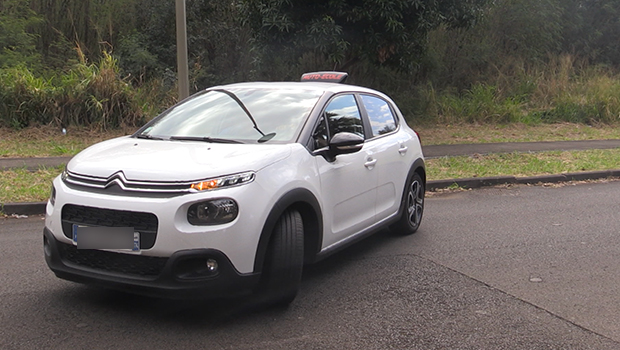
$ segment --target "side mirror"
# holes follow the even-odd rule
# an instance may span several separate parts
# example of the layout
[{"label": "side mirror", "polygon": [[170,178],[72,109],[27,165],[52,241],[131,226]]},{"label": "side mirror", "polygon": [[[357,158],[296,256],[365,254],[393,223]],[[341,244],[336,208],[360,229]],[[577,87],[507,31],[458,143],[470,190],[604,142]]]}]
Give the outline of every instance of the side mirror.
[{"label": "side mirror", "polygon": [[323,149],[316,153],[324,156],[327,161],[332,162],[336,160],[336,156],[343,154],[348,154],[357,152],[362,149],[364,142],[364,138],[356,134],[347,132],[341,132],[334,135],[331,139],[327,147]]},{"label": "side mirror", "polygon": [[335,156],[341,154],[345,154],[354,153],[360,150],[363,146],[364,142],[364,138],[356,134],[347,132],[340,132],[333,136],[329,143],[329,148],[330,152]]}]

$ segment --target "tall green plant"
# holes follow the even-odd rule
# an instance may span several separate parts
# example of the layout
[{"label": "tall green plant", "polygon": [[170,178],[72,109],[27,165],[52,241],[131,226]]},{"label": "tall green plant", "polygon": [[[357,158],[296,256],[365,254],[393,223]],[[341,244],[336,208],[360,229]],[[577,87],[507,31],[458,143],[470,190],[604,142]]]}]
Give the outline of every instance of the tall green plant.
[{"label": "tall green plant", "polygon": [[39,124],[78,125],[105,129],[123,126],[135,126],[145,122],[144,113],[137,101],[136,91],[120,76],[117,62],[111,55],[105,54],[98,64],[91,64],[84,60],[66,73],[62,73],[46,80],[37,76],[25,67],[19,67],[0,70],[0,125],[18,128]]}]

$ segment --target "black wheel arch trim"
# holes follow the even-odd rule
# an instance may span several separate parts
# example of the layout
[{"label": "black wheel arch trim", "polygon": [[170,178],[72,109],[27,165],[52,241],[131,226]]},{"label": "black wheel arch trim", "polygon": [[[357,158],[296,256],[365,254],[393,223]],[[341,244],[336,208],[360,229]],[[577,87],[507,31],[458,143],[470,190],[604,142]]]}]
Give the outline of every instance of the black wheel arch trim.
[{"label": "black wheel arch trim", "polygon": [[[426,183],[427,181],[426,176],[425,163],[422,158],[418,158],[411,167],[407,176],[407,180],[415,173],[419,173],[421,178],[423,182],[424,188],[426,191]],[[404,199],[406,194],[406,188],[405,188],[403,188],[401,196],[401,204]],[[395,217],[401,217],[402,213],[403,215],[402,204],[399,209],[399,213]],[[405,187],[406,187],[406,180],[405,182]]]},{"label": "black wheel arch trim", "polygon": [[290,191],[283,195],[276,203],[271,210],[267,218],[263,227],[257,248],[254,266],[254,272],[261,272],[263,267],[266,253],[273,230],[278,220],[287,209],[293,208],[299,211],[302,216],[304,231],[304,257],[307,262],[313,261],[320,249],[322,243],[323,233],[323,215],[318,200],[310,190],[303,188],[299,188]]}]

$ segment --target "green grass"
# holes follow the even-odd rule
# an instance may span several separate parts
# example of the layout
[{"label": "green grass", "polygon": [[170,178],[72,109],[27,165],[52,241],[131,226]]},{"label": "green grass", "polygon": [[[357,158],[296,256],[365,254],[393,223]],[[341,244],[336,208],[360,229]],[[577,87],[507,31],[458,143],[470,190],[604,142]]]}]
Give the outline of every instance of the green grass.
[{"label": "green grass", "polygon": [[60,167],[42,168],[36,171],[31,172],[26,169],[14,169],[0,172],[0,203],[33,202],[44,201],[48,199],[51,192],[51,184],[53,179],[62,172],[64,167]]},{"label": "green grass", "polygon": [[115,137],[133,133],[134,129],[117,129],[104,132],[96,131],[86,128],[70,127],[64,136],[59,128],[49,127],[36,127],[17,130],[6,128],[0,128],[0,157],[43,157],[66,156],[72,156],[87,147],[98,142]]},{"label": "green grass", "polygon": [[411,125],[420,135],[423,145],[457,144],[476,143],[519,142],[587,140],[620,139],[620,125],[603,125],[591,126],[573,123],[541,124],[531,125],[515,123],[511,124],[493,124],[477,125],[467,124],[426,126],[422,125]]},{"label": "green grass", "polygon": [[[620,169],[620,149],[563,152],[518,153],[427,159],[428,180],[432,180],[509,175],[516,176],[528,176],[586,171],[616,169]],[[580,124],[556,124],[528,125],[515,124],[501,125],[451,125],[415,128],[420,133],[423,144],[448,144],[494,142],[612,139],[620,138],[620,126],[587,126]],[[67,135],[62,135],[57,129],[41,127],[20,130],[0,129],[0,157],[70,156],[92,144],[106,139],[131,133],[133,130],[120,130],[104,132],[93,132],[86,129],[70,129]],[[30,172],[24,169],[2,171],[0,175],[0,203],[43,201],[48,199],[52,179],[62,171],[62,167],[56,168],[43,168],[35,172]]]},{"label": "green grass", "polygon": [[[481,156],[467,156],[436,158],[427,160],[428,180],[433,180],[510,175],[519,177],[550,174],[570,173],[574,172],[616,169],[620,168],[620,148],[610,150],[561,151],[534,153],[519,153],[497,154]],[[0,180],[0,203],[41,201],[45,201],[49,196],[52,179],[62,171],[62,167],[56,168],[45,168],[32,172],[22,169],[3,171]]]},{"label": "green grass", "polygon": [[521,177],[539,175],[569,173],[587,171],[620,169],[620,149],[613,149],[609,150],[561,151],[534,153],[513,153],[478,156],[445,157],[426,160],[429,180],[437,180],[462,178],[502,176],[514,176]]}]

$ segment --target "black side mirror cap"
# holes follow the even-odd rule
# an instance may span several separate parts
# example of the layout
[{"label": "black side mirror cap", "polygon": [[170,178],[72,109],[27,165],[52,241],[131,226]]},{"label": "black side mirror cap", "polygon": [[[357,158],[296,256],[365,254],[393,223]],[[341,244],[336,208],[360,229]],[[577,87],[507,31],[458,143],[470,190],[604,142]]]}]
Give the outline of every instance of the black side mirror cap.
[{"label": "black side mirror cap", "polygon": [[364,142],[364,138],[361,136],[353,133],[347,132],[339,132],[333,136],[329,143],[329,148],[331,152],[335,153],[335,155],[342,154],[354,153],[360,150],[363,146]]},{"label": "black side mirror cap", "polygon": [[322,149],[314,154],[321,155],[329,162],[334,162],[337,156],[343,154],[348,154],[357,152],[362,149],[364,142],[364,138],[361,136],[353,133],[345,132],[341,132],[334,135],[331,139],[327,148]]}]

